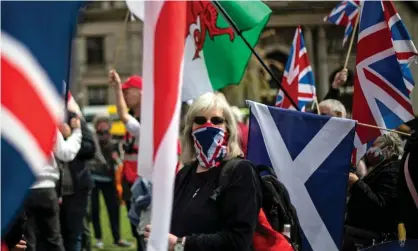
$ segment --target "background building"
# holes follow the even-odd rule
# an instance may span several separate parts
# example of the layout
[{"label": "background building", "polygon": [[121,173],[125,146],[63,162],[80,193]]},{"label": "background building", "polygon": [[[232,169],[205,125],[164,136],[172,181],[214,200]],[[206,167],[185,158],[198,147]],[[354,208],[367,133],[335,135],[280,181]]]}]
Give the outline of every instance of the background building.
[{"label": "background building", "polygon": [[[130,75],[142,73],[142,22],[138,20],[128,22],[126,28],[124,22],[127,12],[125,1],[108,1],[106,2],[91,2],[80,14],[77,36],[74,42],[72,90],[80,104],[85,106],[110,104],[114,102],[113,97],[109,92],[107,82],[107,72],[111,67],[115,67],[124,79]],[[342,43],[344,28],[323,22],[323,19],[338,2],[274,1],[267,2],[274,12],[256,49],[270,66],[277,78],[281,80],[283,70],[297,25],[302,27],[308,52],[315,76],[318,95],[320,99],[327,93],[333,75],[343,66],[349,42],[343,48]],[[245,77],[239,86],[226,87],[223,91],[231,104],[243,107],[245,98],[270,104],[274,102],[278,87],[263,70],[254,57],[250,62]],[[416,44],[418,44],[418,2],[395,2],[396,7]],[[348,66],[350,74],[347,85],[341,89],[344,94],[342,99],[349,110],[351,109],[356,49],[354,45]],[[418,114],[418,90],[414,90],[414,109]],[[418,81],[418,65],[414,64],[411,66],[415,81]],[[120,45],[116,63],[114,57],[117,45]]]}]

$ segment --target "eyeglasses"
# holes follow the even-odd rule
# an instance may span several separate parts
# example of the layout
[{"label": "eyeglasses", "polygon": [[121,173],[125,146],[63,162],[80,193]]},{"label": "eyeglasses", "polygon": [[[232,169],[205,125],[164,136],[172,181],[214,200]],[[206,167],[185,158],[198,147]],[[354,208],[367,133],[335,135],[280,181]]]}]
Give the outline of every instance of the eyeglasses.
[{"label": "eyeglasses", "polygon": [[209,119],[203,116],[196,116],[193,121],[195,124],[199,125],[203,125],[209,120],[214,125],[220,125],[224,123],[225,121],[225,119],[221,117],[215,116]]}]

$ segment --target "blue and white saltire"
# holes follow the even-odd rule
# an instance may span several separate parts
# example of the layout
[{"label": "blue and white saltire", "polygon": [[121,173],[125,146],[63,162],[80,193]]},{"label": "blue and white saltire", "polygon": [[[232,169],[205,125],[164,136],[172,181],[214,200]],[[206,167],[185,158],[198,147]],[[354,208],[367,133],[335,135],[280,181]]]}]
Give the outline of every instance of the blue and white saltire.
[{"label": "blue and white saltire", "polygon": [[264,164],[273,167],[280,180],[284,183],[289,192],[291,200],[297,211],[303,233],[302,251],[338,251],[342,244],[343,228],[348,177],[356,122],[352,120],[329,117],[283,109],[248,101],[250,108],[250,122],[248,152],[248,159],[256,165]]}]

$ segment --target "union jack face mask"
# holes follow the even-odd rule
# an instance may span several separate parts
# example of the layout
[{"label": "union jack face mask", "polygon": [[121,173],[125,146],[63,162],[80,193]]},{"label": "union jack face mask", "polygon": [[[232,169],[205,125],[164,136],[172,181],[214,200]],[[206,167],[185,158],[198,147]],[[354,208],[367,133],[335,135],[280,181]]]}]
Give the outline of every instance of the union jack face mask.
[{"label": "union jack face mask", "polygon": [[194,140],[194,145],[196,152],[198,162],[200,166],[208,168],[219,166],[220,163],[226,155],[228,137],[227,132],[223,129],[206,124],[196,129],[192,132],[192,136]]}]

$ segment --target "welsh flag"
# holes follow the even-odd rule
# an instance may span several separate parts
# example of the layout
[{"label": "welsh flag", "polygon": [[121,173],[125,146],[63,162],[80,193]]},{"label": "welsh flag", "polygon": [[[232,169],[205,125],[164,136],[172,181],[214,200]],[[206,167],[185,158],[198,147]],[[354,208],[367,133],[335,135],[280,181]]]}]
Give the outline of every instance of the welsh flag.
[{"label": "welsh flag", "polygon": [[[197,97],[204,93],[221,89],[226,86],[232,84],[239,84],[243,76],[249,60],[252,54],[250,50],[239,35],[235,34],[233,30],[212,1],[187,1],[187,15],[185,35],[185,43],[183,61],[183,77],[182,100],[186,101]],[[220,5],[232,19],[248,42],[253,47],[257,44],[259,37],[270,17],[271,11],[265,4],[260,1],[216,1]],[[143,20],[144,13],[143,2],[132,1],[126,1],[129,8],[134,15]],[[167,36],[167,43],[170,43],[170,38]]]}]

